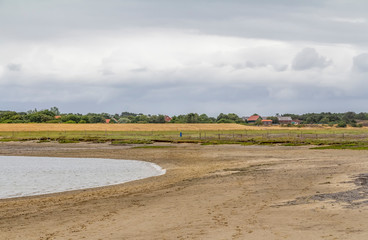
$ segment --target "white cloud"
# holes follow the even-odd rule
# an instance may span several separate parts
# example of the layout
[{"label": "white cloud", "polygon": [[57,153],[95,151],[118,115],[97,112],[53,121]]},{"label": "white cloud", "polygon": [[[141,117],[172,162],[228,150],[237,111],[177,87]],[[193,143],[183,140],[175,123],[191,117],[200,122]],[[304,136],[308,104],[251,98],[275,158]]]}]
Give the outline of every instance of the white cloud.
[{"label": "white cloud", "polygon": [[316,68],[322,69],[328,67],[332,62],[333,61],[327,59],[326,57],[320,56],[314,48],[304,48],[302,51],[297,54],[293,60],[292,64],[292,68],[295,70],[300,71]]},{"label": "white cloud", "polygon": [[17,72],[21,71],[22,67],[22,66],[21,64],[17,64],[11,63],[7,65],[8,70],[11,71]]},{"label": "white cloud", "polygon": [[353,62],[354,66],[353,64],[354,71],[355,70],[359,72],[368,72],[368,53],[363,53],[354,57]]},{"label": "white cloud", "polygon": [[[45,1],[5,0],[0,2],[0,23],[2,42],[0,46],[0,108],[11,109],[17,107],[25,110],[47,104],[65,106],[67,111],[106,111],[119,112],[124,107],[128,111],[152,113],[181,113],[185,111],[212,112],[246,112],[283,111],[322,109],[321,100],[326,104],[327,112],[339,102],[343,106],[353,103],[356,98],[366,98],[364,93],[368,88],[364,83],[367,70],[367,56],[361,53],[368,51],[368,36],[365,32],[367,19],[366,4],[361,1],[359,7],[339,1],[261,1],[158,1],[84,1]],[[352,18],[331,16],[357,16]]]},{"label": "white cloud", "polygon": [[367,23],[367,20],[364,18],[331,18],[332,21],[344,23],[358,24]]}]

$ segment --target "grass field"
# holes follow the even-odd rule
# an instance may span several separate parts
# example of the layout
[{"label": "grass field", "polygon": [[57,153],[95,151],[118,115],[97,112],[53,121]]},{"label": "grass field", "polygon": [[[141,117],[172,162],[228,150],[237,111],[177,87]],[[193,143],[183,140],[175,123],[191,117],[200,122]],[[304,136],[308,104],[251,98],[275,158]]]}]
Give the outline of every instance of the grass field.
[{"label": "grass field", "polygon": [[286,146],[307,145],[320,145],[333,146],[332,149],[355,149],[362,150],[368,148],[368,128],[342,128],[320,127],[287,128],[278,126],[266,127],[249,126],[237,124],[0,124],[0,141],[19,141],[36,140],[40,142],[57,141],[61,143],[89,142],[110,142],[113,144],[147,144],[155,142],[183,142],[207,144],[282,144]]}]

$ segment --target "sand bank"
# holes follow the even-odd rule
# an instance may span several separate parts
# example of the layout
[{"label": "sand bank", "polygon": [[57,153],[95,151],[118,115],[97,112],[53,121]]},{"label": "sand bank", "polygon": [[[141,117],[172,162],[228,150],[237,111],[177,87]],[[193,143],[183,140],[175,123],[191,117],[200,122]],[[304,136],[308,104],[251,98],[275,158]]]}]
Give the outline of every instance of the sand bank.
[{"label": "sand bank", "polygon": [[368,171],[368,156],[365,151],[323,150],[310,150],[306,147],[241,146],[237,145],[205,146],[186,144],[175,145],[171,148],[134,149],[129,146],[113,146],[106,144],[0,143],[0,154],[7,155],[86,157],[146,160],[157,164],[168,170],[165,175],[115,186],[43,196],[0,201],[0,239],[206,239],[368,239],[367,206],[364,199],[357,199],[360,205],[353,201],[347,202],[342,199],[318,198],[317,195],[352,191],[358,188],[355,178]]}]

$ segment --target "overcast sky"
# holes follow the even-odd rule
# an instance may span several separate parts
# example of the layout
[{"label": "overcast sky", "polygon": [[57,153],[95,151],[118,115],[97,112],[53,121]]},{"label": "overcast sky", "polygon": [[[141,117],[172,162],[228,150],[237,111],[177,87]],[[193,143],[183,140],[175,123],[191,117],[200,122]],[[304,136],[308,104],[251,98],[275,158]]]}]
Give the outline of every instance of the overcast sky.
[{"label": "overcast sky", "polygon": [[63,112],[101,112],[118,113],[125,111],[140,113],[177,115],[191,112],[206,113],[211,116],[231,112],[244,116],[253,114],[270,115],[281,113],[368,111],[368,0],[209,0],[54,0],[0,0],[0,110],[24,111],[35,108],[42,109],[57,106]]}]

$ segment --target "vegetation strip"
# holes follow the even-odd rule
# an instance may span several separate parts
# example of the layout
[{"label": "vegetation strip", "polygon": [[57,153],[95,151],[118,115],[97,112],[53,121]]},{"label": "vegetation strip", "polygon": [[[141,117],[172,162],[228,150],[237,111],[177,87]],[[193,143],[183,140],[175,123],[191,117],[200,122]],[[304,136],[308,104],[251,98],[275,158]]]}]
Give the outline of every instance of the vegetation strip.
[{"label": "vegetation strip", "polygon": [[0,132],[0,142],[19,141],[36,141],[40,143],[55,141],[61,143],[94,142],[92,143],[110,143],[114,145],[141,144],[164,143],[193,143],[205,145],[233,144],[250,145],[269,145],[298,146],[305,145],[318,146],[311,149],[343,149],[366,150],[368,147],[368,129],[364,128],[357,129],[353,128],[347,129],[330,128],[290,129],[278,128],[272,127],[268,128],[254,127],[241,130],[207,130],[165,131],[165,127],[162,125],[160,131],[59,131],[6,131]]}]

